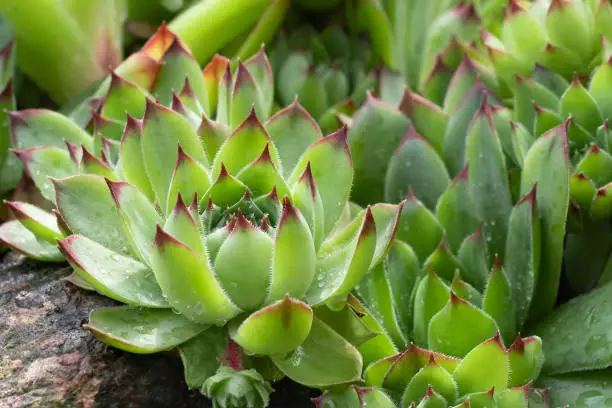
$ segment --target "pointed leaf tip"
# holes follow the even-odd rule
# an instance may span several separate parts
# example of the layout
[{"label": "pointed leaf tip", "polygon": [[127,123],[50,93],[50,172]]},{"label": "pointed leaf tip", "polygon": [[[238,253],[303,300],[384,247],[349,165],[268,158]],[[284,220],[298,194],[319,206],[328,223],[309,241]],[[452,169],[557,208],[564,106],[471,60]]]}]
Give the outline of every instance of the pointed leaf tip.
[{"label": "pointed leaf tip", "polygon": [[310,187],[312,198],[315,199],[317,190],[315,182],[312,174],[310,161],[308,161],[306,167],[304,171],[300,177],[299,181],[303,181],[307,182],[309,187]]},{"label": "pointed leaf tip", "polygon": [[238,231],[243,231],[248,229],[255,230],[255,228],[246,217],[245,217],[240,209],[238,209],[236,222],[233,229],[232,228],[232,233],[234,233]]}]

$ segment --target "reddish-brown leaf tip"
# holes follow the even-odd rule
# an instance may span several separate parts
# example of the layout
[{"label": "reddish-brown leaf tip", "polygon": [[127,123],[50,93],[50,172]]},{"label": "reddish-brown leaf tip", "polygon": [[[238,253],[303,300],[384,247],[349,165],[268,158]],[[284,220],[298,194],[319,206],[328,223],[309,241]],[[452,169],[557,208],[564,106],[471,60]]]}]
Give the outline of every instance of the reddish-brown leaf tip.
[{"label": "reddish-brown leaf tip", "polygon": [[363,221],[358,243],[358,246],[362,241],[362,240],[369,236],[376,234],[376,224],[373,215],[372,210],[369,205],[366,210],[365,216]]},{"label": "reddish-brown leaf tip", "polygon": [[305,169],[299,179],[299,182],[303,182],[302,181],[306,182],[309,187],[311,194],[313,200],[315,200],[317,191],[316,184],[312,175],[311,167],[311,163],[312,162],[308,161]]},{"label": "reddish-brown leaf tip", "polygon": [[525,341],[521,338],[520,331],[508,350],[511,354],[511,352],[516,352],[522,354],[524,354],[525,348]]},{"label": "reddish-brown leaf tip", "polygon": [[185,96],[191,98],[195,98],[195,94],[194,94],[190,84],[189,78],[186,75],[183,87],[179,94],[180,97]]},{"label": "reddish-brown leaf tip", "polygon": [[260,225],[260,229],[265,232],[269,232],[270,231],[272,227],[270,222],[268,214],[265,214],[262,218]]},{"label": "reddish-brown leaf tip", "polygon": [[120,200],[121,194],[123,189],[128,188],[133,186],[127,182],[123,181],[113,181],[104,176],[104,179],[108,187],[112,197],[118,207],[120,207]]},{"label": "reddish-brown leaf tip", "polygon": [[298,218],[300,214],[298,209],[292,204],[288,196],[284,196],[282,202],[282,211],[280,220],[279,224],[279,228],[283,225],[286,220],[290,218]]},{"label": "reddish-brown leaf tip", "polygon": [[276,185],[274,185],[270,193],[267,194],[266,197],[267,198],[272,201],[277,203],[281,203],[280,202],[277,192],[277,188]]},{"label": "reddish-brown leaf tip", "polygon": [[255,164],[267,164],[265,163],[272,165],[274,168],[274,164],[270,153],[270,143],[266,143],[264,149],[258,158],[256,159]]},{"label": "reddish-brown leaf tip", "polygon": [[255,228],[250,222],[250,221],[245,218],[241,210],[239,209],[238,208],[236,222],[231,232],[234,233],[238,231],[243,231],[248,229],[255,230]]}]

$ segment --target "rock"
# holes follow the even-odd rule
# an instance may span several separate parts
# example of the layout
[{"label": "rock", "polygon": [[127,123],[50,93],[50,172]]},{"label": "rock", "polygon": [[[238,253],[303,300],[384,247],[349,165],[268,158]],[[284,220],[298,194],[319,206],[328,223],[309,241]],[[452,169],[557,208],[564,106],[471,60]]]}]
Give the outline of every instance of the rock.
[{"label": "rock", "polygon": [[[123,352],[107,346],[80,326],[87,321],[89,312],[95,308],[113,305],[114,301],[79,288],[63,279],[72,271],[65,264],[57,265],[35,262],[13,253],[6,254],[0,265],[0,408],[35,407],[120,407],[124,408],[149,407],[210,407],[211,403],[196,390],[190,391],[184,383],[182,365],[177,355],[170,352],[151,355],[137,355]],[[276,391],[272,395],[271,408],[290,407],[313,407],[309,399],[317,393],[286,380],[273,385]]]}]

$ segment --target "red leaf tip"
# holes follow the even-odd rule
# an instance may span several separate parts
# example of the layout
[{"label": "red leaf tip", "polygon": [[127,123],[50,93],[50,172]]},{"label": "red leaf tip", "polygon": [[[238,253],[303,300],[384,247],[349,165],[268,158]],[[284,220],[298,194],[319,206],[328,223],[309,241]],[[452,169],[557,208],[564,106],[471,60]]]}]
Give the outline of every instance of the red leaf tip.
[{"label": "red leaf tip", "polygon": [[245,218],[241,210],[239,209],[238,208],[236,222],[234,228],[232,229],[232,233],[236,232],[237,231],[243,231],[248,229],[255,230],[255,228],[251,223],[250,221]]}]

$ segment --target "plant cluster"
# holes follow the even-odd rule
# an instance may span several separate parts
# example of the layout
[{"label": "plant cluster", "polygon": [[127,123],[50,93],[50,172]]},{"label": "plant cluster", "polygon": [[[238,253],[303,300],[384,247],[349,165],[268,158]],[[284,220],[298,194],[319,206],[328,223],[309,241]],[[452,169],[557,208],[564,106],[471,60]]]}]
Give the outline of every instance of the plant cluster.
[{"label": "plant cluster", "polygon": [[[194,5],[155,33],[141,49],[122,61],[89,95],[62,113],[45,109],[16,110],[11,85],[13,47],[0,52],[0,102],[5,108],[4,152],[0,164],[18,159],[46,202],[7,201],[13,219],[0,226],[0,243],[29,257],[48,262],[69,262],[72,283],[124,304],[93,311],[85,327],[104,343],[128,352],[146,354],[177,349],[184,365],[186,384],[208,396],[216,407],[266,407],[275,382],[285,377],[323,393],[312,401],[316,407],[515,408],[609,406],[612,356],[612,188],[612,47],[612,4],[606,0],[411,1],[359,0],[342,2],[298,1],[300,8],[319,12],[340,7],[348,23],[317,30],[304,25],[276,37],[270,47],[271,63],[259,41],[272,38],[289,7],[287,1],[206,1]],[[209,15],[222,16],[205,29],[224,32],[213,42],[202,41],[192,22]],[[236,24],[224,31],[217,27],[233,17]],[[222,48],[232,59],[213,54]],[[560,301],[560,289],[573,299]]]}]

